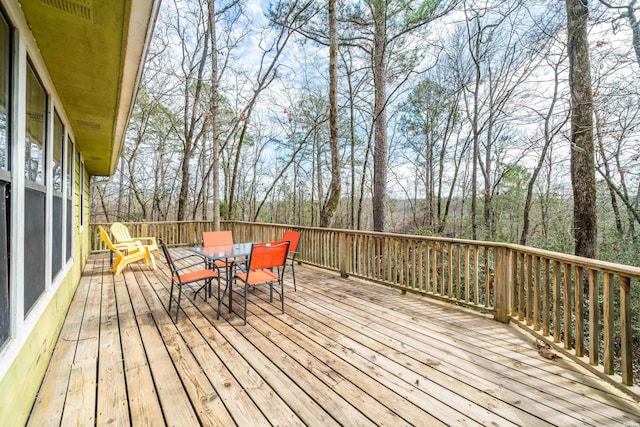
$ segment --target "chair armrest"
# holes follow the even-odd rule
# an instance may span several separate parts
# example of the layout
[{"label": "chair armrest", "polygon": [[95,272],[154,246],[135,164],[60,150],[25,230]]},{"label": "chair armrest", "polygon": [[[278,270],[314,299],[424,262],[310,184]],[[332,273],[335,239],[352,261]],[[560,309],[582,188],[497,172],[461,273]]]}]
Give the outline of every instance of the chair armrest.
[{"label": "chair armrest", "polygon": [[189,265],[178,268],[177,267],[175,271],[177,272],[194,267],[195,266],[201,266],[200,262],[196,263],[194,263]]},{"label": "chair armrest", "polygon": [[186,259],[192,257],[197,257],[202,259],[206,259],[206,258],[200,255],[196,254],[191,254],[178,258],[173,259],[174,262]]},{"label": "chair armrest", "polygon": [[137,237],[132,240],[144,241],[148,241],[152,243],[153,244],[157,244],[156,242],[156,238],[154,237]]}]

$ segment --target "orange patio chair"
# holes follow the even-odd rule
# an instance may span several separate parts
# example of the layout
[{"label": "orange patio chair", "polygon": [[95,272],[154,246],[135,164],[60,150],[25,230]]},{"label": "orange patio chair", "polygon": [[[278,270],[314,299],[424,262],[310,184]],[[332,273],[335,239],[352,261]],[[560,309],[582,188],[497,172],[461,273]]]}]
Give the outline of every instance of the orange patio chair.
[{"label": "orange patio chair", "polygon": [[[233,237],[231,231],[203,231],[203,246],[207,247],[214,246],[218,246],[233,245]],[[219,273],[221,268],[226,268],[235,261],[231,260],[216,260],[215,262],[208,264],[209,268],[216,268]]]},{"label": "orange patio chair", "polygon": [[[219,318],[221,306],[227,292],[232,292],[232,288],[233,282],[240,281],[244,283],[244,323],[246,326],[247,320],[247,306],[248,288],[266,284],[270,286],[270,302],[273,302],[273,298],[274,284],[279,283],[280,287],[279,293],[281,299],[282,313],[284,313],[284,291],[283,278],[289,245],[289,241],[280,241],[282,242],[260,243],[253,244],[246,269],[239,264],[236,265],[242,272],[236,273],[232,280],[228,280],[219,302],[217,312],[217,318]],[[277,274],[272,271],[277,268]]]},{"label": "orange patio chair", "polygon": [[188,255],[174,260],[171,255],[165,242],[159,238],[160,247],[161,246],[171,273],[172,278],[169,304],[168,308],[170,312],[173,299],[173,293],[174,285],[178,288],[177,307],[175,321],[178,322],[182,290],[183,286],[200,281],[204,281],[204,284],[194,292],[194,302],[199,291],[203,289],[205,290],[204,300],[207,301],[207,295],[211,297],[211,285],[212,279],[216,278],[218,283],[218,299],[220,296],[220,277],[218,273],[208,268],[189,271],[190,272],[180,272],[186,269],[192,268],[196,265],[201,265],[199,260],[199,262],[181,267],[176,267],[175,261],[183,260],[192,257],[200,258],[194,254]]},{"label": "orange patio chair", "polygon": [[292,274],[294,286],[294,291],[297,291],[296,281],[295,274],[295,258],[298,253],[297,250],[298,245],[301,234],[300,232],[292,231],[285,231],[282,240],[290,242],[288,253],[287,265],[290,265],[291,267]]},{"label": "orange patio chair", "polygon": [[113,264],[112,269],[116,275],[120,274],[126,265],[135,261],[144,260],[146,265],[151,264],[154,270],[156,269],[155,261],[149,250],[149,247],[141,245],[136,245],[134,246],[130,245],[123,249],[115,245],[111,240],[108,234],[101,225],[99,226],[99,230],[101,238],[110,250],[117,256]]}]

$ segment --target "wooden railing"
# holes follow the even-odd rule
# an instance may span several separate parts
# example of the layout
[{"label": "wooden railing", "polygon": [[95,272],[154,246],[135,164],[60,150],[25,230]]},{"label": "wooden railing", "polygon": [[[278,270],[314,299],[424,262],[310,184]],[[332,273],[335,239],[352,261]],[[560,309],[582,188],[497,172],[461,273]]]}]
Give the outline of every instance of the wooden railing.
[{"label": "wooden railing", "polygon": [[[638,375],[640,368],[633,360],[633,349],[640,353],[639,286],[640,268],[605,262],[511,244],[408,235],[242,222],[223,222],[221,228],[233,230],[234,241],[272,241],[280,239],[284,231],[292,229],[302,232],[297,259],[302,262],[395,287],[404,292],[414,292],[491,314],[497,321],[505,322],[512,321],[601,377],[606,378],[639,400],[640,389],[633,385],[634,369]],[[213,229],[213,222],[193,221],[182,222],[128,223],[132,236],[160,236],[172,246],[201,245],[202,231]],[[91,252],[106,251],[95,226],[108,224],[91,224]]]}]

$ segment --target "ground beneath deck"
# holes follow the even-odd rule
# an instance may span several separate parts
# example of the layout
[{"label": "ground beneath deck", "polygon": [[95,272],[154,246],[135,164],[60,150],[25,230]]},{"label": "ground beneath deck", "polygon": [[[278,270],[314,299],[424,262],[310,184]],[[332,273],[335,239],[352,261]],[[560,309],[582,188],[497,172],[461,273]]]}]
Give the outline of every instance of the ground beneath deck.
[{"label": "ground beneath deck", "polygon": [[[109,271],[109,258],[91,256],[72,303],[30,419],[30,425],[88,425],[181,426],[202,425],[243,426],[266,425],[394,425],[560,425],[640,425],[640,405],[564,358],[554,362],[538,355],[533,339],[514,327],[495,322],[488,317],[381,286],[310,267],[296,266],[298,292],[293,292],[290,273],[286,275],[285,314],[281,314],[279,299],[270,304],[266,288],[250,291],[248,324],[244,327],[238,314],[225,313],[216,321],[216,298],[192,300],[193,290],[187,288],[178,325],[174,324],[175,306],[168,312],[170,272],[161,262],[155,272],[139,263],[115,278]],[[241,313],[243,300],[237,291],[233,309]]]}]

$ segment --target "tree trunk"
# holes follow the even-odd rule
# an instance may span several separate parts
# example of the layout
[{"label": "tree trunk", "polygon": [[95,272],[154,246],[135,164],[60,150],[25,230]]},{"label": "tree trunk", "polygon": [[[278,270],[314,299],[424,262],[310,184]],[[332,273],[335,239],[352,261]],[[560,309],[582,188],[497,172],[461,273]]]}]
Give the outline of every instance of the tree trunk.
[{"label": "tree trunk", "polygon": [[211,91],[209,116],[212,133],[212,156],[213,190],[212,194],[213,202],[213,212],[212,219],[215,230],[220,230],[220,221],[219,168],[219,134],[218,111],[218,58],[215,19],[215,0],[208,0],[208,11],[209,29],[211,44]]},{"label": "tree trunk", "polygon": [[587,33],[588,11],[586,0],[566,0],[568,37],[568,52],[570,63],[570,73],[569,80],[571,92],[571,170],[574,204],[574,225],[575,255],[595,258],[597,254],[596,191],[593,130],[593,100],[591,83],[589,50]]},{"label": "tree trunk", "polygon": [[116,212],[116,218],[118,221],[122,221],[122,203],[124,195],[124,180],[125,160],[123,155],[121,154],[119,162],[119,179],[118,196]]},{"label": "tree trunk", "polygon": [[329,115],[331,163],[331,171],[330,192],[327,201],[324,205],[320,215],[320,226],[325,228],[329,226],[340,201],[341,189],[341,180],[339,150],[338,120],[337,101],[337,54],[338,48],[336,26],[336,0],[329,0],[329,33],[330,37],[329,56]]},{"label": "tree trunk", "polygon": [[374,116],[373,193],[372,201],[373,215],[373,231],[384,231],[386,224],[386,196],[387,174],[387,131],[386,108],[386,72],[385,53],[387,39],[386,28],[387,23],[386,10],[386,1],[379,0],[372,3],[374,26],[374,40],[372,60],[372,65],[375,95]]}]

